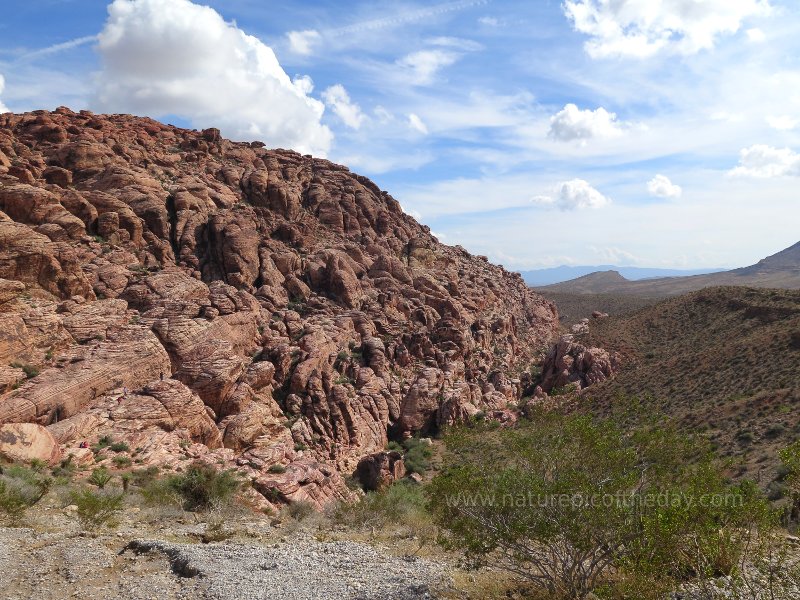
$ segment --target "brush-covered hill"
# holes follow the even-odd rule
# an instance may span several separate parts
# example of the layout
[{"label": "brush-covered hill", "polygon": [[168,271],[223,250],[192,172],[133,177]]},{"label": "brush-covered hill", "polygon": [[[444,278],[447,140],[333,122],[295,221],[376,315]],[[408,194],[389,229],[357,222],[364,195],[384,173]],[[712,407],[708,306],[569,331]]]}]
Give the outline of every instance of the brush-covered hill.
[{"label": "brush-covered hill", "polygon": [[126,115],[105,116],[64,109],[0,115],[0,426],[4,445],[44,448],[49,459],[73,453],[76,462],[95,463],[91,451],[78,446],[110,436],[129,447],[137,464],[179,468],[182,460],[197,459],[238,468],[264,496],[262,503],[309,501],[319,506],[349,493],[340,474],[350,474],[361,458],[384,449],[388,439],[429,432],[479,412],[500,411],[520,397],[521,383],[511,374],[525,369],[558,328],[555,306],[528,288],[520,277],[456,247],[444,246],[371,181],[333,163],[283,150],[267,150],[262,143],[236,143],[223,139],[217,130],[192,131]]},{"label": "brush-covered hill", "polygon": [[623,357],[621,369],[614,378],[587,390],[584,396],[594,409],[603,411],[618,405],[621,397],[652,397],[659,409],[688,429],[703,432],[719,446],[724,454],[743,458],[751,476],[758,479],[758,470],[775,467],[777,450],[800,437],[800,291],[718,286],[668,300],[629,315],[602,319],[592,323],[585,341],[620,353]]},{"label": "brush-covered hill", "polygon": [[800,289],[800,242],[760,261],[755,265],[722,272],[682,277],[667,277],[633,281],[627,279],[616,271],[605,271],[593,273],[562,283],[538,287],[540,291],[547,293],[574,294],[610,294],[660,298],[678,295],[709,287],[722,286],[742,286],[766,288]]}]

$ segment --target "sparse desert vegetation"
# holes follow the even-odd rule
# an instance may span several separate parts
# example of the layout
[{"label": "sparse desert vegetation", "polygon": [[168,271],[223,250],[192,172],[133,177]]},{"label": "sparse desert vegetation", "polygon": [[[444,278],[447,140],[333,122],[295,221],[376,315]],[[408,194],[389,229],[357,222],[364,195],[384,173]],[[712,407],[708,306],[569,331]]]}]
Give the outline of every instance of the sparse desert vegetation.
[{"label": "sparse desert vegetation", "polygon": [[619,352],[623,357],[623,366],[614,378],[586,391],[580,403],[582,408],[606,415],[626,405],[625,398],[639,398],[651,412],[669,414],[684,431],[700,432],[723,456],[733,458],[745,465],[742,473],[765,487],[777,474],[778,450],[795,441],[800,433],[797,425],[800,415],[800,355],[792,340],[792,334],[800,329],[800,291],[726,287],[708,289],[665,301],[632,314],[594,321],[584,342]]}]

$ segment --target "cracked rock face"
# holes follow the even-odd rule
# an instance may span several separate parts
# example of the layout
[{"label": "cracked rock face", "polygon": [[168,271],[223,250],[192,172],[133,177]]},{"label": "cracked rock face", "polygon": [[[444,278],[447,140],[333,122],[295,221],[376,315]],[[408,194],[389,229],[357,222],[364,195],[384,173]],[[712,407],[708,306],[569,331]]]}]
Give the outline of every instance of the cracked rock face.
[{"label": "cracked rock face", "polygon": [[362,458],[383,451],[389,439],[430,432],[479,412],[501,411],[521,395],[518,374],[528,367],[536,352],[553,337],[559,323],[554,305],[528,289],[520,277],[456,247],[445,246],[400,209],[400,204],[370,181],[326,160],[222,139],[216,130],[188,131],[140,118],[61,110],[0,116],[0,423],[31,423],[47,428],[64,452],[80,456],[78,445],[109,434],[137,449],[145,464],[179,465],[187,457],[238,467],[265,496],[264,502],[306,500],[319,505],[349,496],[341,475],[353,473]]}]

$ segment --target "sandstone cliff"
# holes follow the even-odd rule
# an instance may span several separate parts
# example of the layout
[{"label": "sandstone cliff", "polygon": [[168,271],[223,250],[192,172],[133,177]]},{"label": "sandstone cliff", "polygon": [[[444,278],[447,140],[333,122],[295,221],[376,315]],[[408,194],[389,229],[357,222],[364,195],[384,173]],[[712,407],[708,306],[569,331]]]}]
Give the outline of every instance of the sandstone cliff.
[{"label": "sandstone cliff", "polygon": [[131,116],[103,116],[62,110],[0,115],[0,423],[33,423],[46,426],[65,451],[80,455],[77,445],[109,434],[128,443],[140,462],[177,466],[189,456],[238,466],[270,501],[310,500],[320,505],[348,494],[340,475],[354,471],[361,457],[383,450],[388,440],[429,432],[478,412],[501,411],[521,394],[520,374],[554,335],[558,322],[555,306],[529,290],[520,277],[456,247],[442,245],[372,182],[326,160],[222,139],[217,130],[190,131]]}]

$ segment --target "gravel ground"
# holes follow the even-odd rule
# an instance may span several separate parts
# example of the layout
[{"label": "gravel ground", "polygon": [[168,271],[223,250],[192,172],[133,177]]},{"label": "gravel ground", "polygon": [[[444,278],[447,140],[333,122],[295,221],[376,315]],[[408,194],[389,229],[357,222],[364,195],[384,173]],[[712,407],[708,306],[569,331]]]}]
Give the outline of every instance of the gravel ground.
[{"label": "gravel ground", "polygon": [[0,528],[0,597],[4,600],[61,600],[71,598],[86,600],[185,600],[192,599],[215,600],[329,600],[411,600],[436,598],[435,589],[447,586],[446,566],[420,559],[396,557],[381,553],[371,546],[352,542],[319,542],[308,536],[299,536],[270,546],[227,542],[207,545],[148,540],[127,541],[124,537],[109,535],[95,538],[66,533],[37,534],[33,529]]},{"label": "gravel ground", "polygon": [[289,543],[276,544],[270,547],[226,544],[202,545],[174,544],[161,541],[133,541],[127,548],[137,553],[161,553],[169,558],[174,571],[183,576],[201,578],[206,586],[202,597],[210,600],[267,599],[300,600],[377,600],[381,599],[410,600],[434,598],[432,588],[443,583],[445,578],[442,568],[433,563],[411,557],[402,558],[383,556],[370,546],[351,542],[318,542],[310,538],[298,538]]}]

